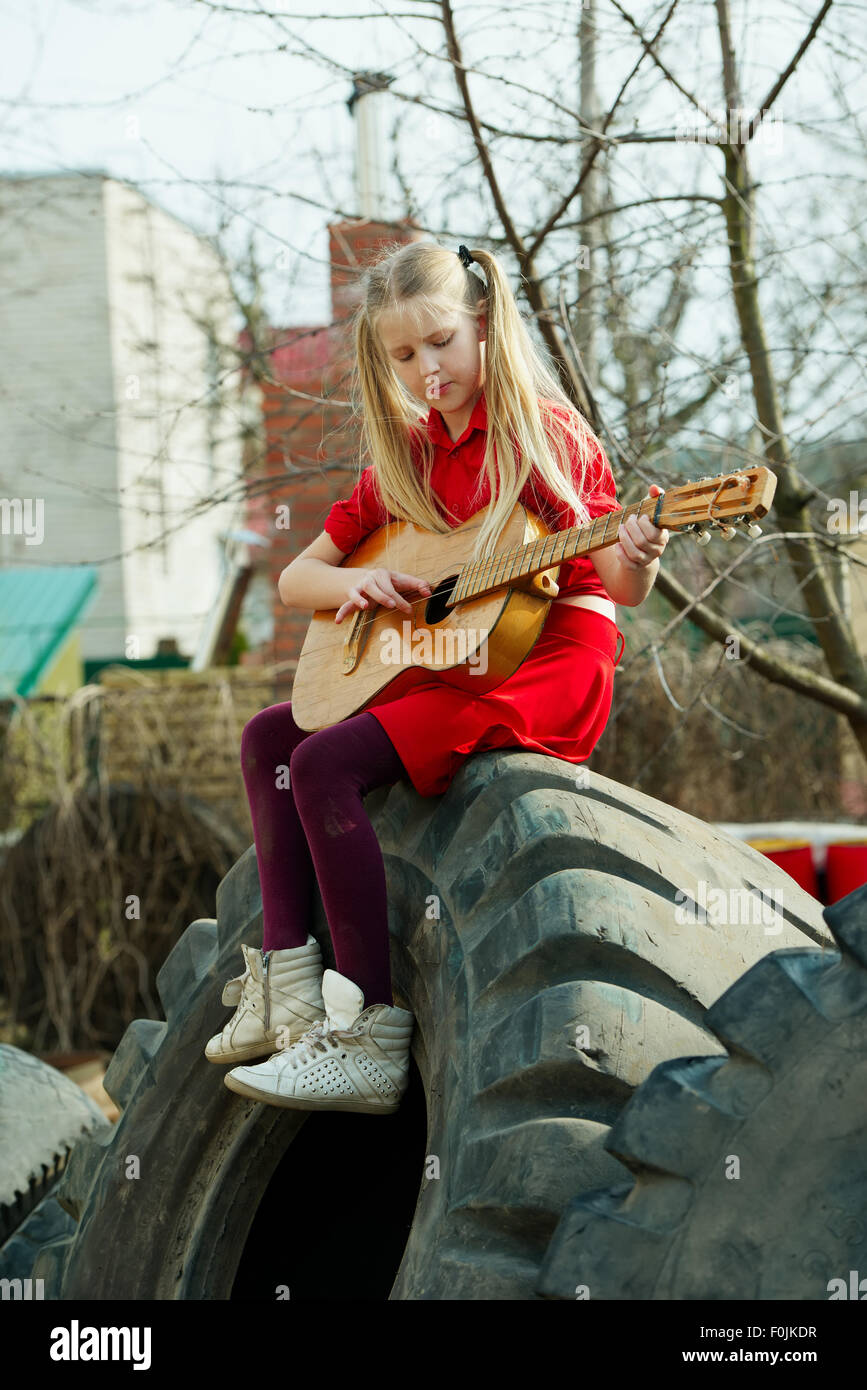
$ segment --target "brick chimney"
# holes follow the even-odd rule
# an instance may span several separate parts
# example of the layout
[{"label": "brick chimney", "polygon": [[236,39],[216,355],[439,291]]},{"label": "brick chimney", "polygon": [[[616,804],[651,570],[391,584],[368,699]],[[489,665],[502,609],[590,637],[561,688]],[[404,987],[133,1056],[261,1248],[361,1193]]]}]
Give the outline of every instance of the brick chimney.
[{"label": "brick chimney", "polygon": [[[335,499],[348,497],[356,482],[357,432],[348,427],[349,411],[345,406],[327,404],[328,399],[348,401],[352,360],[349,320],[357,305],[360,274],[384,243],[420,240],[423,234],[415,220],[389,216],[398,210],[389,207],[382,127],[390,77],[381,73],[359,73],[347,104],[355,118],[357,134],[356,175],[360,218],[329,224],[329,255],[331,283],[331,323],[268,330],[267,379],[261,384],[265,450],[252,475],[247,523],[268,534],[272,544],[260,561],[271,593],[274,624],[273,640],[243,655],[244,664],[283,663],[296,660],[308,630],[311,614],[283,607],[276,588],[280,573],[322,530],[325,517]],[[278,674],[274,701],[291,699],[292,668]],[[289,529],[279,524],[288,512]]]}]

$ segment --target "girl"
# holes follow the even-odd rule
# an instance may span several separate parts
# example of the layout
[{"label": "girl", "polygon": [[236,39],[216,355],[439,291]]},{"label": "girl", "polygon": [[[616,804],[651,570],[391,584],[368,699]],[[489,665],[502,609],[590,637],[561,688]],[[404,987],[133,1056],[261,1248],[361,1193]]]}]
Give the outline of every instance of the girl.
[{"label": "girl", "polygon": [[[559,589],[537,641],[517,671],[488,694],[473,695],[432,679],[395,701],[384,691],[361,713],[312,734],[297,728],[289,701],[261,711],[244,728],[240,754],[253,823],[264,915],[263,951],[243,946],[247,970],[224,989],[223,1001],[239,1007],[205,1052],[216,1063],[272,1054],[265,1063],[231,1069],[225,1084],[240,1094],[283,1107],[393,1113],[406,1090],[414,1015],[393,1004],[384,863],[362,799],[371,789],[406,777],[423,797],[444,793],[463,761],[480,749],[519,746],[580,765],[593,751],[610,714],[617,638],[615,603],[636,607],[650,591],[668,535],[644,517],[631,517],[620,527],[616,545],[560,565]],[[381,568],[372,571],[340,565],[368,533],[396,518],[442,534],[485,507],[473,559],[488,556],[518,499],[555,531],[621,508],[603,449],[531,342],[502,266],[492,254],[417,242],[390,249],[366,273],[355,323],[356,389],[362,401],[361,439],[371,458],[349,499],[333,504],[320,536],[282,572],[278,587],[284,604],[309,610],[336,609],[335,623],[372,602],[412,614],[410,594],[420,603],[432,592],[424,577]],[[313,873],[320,888],[339,969],[322,972],[319,946],[309,930]],[[430,405],[426,419],[409,406],[410,398]],[[473,262],[485,272],[486,284],[469,268]]]}]

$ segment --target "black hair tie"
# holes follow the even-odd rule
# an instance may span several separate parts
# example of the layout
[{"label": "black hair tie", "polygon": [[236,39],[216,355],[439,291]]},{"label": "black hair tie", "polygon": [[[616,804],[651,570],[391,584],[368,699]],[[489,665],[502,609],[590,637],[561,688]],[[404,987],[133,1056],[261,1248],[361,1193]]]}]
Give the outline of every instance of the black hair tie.
[{"label": "black hair tie", "polygon": [[465,245],[461,244],[458,249],[458,253],[464,266],[467,267],[476,260]]}]

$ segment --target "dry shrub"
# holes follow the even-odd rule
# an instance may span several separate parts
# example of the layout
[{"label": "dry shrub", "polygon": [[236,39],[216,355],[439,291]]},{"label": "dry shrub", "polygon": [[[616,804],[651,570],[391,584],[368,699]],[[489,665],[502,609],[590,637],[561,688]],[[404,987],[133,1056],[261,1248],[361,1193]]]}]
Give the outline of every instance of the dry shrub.
[{"label": "dry shrub", "polygon": [[102,685],[85,686],[68,697],[40,697],[5,705],[0,715],[2,824],[9,846],[0,862],[0,1039],[38,1051],[113,1048],[132,1018],[161,1018],[155,977],[176,940],[194,919],[214,916],[217,884],[253,840],[238,753],[244,723],[273,698],[273,676],[262,671],[154,672],[112,667]]},{"label": "dry shrub", "polygon": [[[629,624],[627,652],[615,675],[615,698],[609,724],[590,762],[595,770],[709,822],[743,822],[797,819],[834,821],[842,818],[840,791],[844,751],[852,734],[845,718],[801,694],[766,680],[744,658],[729,658],[724,647],[709,642],[699,653],[688,650],[678,631],[654,652],[664,629],[659,623],[638,619]],[[824,672],[820,649],[807,641],[777,639],[763,642],[762,651],[810,671]]]},{"label": "dry shrub", "polygon": [[149,791],[130,786],[104,787],[92,782],[38,819],[9,852],[0,870],[0,969],[4,983],[4,1034],[33,1051],[103,1047],[113,1050],[133,1017],[163,1017],[155,987],[156,974],[179,936],[194,919],[213,916],[217,885],[247,845],[237,832],[226,826],[205,806],[170,789]]}]

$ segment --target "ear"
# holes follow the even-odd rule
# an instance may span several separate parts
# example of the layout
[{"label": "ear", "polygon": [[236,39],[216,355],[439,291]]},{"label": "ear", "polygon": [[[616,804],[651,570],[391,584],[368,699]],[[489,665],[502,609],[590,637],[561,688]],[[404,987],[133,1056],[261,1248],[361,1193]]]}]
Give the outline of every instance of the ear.
[{"label": "ear", "polygon": [[[479,342],[486,341],[487,333],[487,315],[483,307],[482,307],[479,313],[477,323],[477,337]],[[484,307],[483,300],[478,303]]]}]

